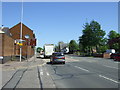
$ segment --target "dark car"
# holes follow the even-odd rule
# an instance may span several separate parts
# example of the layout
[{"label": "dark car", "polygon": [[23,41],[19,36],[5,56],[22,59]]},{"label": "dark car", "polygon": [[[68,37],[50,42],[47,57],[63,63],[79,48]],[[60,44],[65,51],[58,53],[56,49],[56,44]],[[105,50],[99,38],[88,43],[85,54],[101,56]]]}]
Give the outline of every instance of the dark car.
[{"label": "dark car", "polygon": [[113,58],[119,53],[112,53],[110,56],[111,59],[115,59]]},{"label": "dark car", "polygon": [[115,60],[113,61],[120,61],[120,53],[118,54],[116,54],[113,59]]},{"label": "dark car", "polygon": [[51,57],[50,60],[50,61],[52,64],[55,63],[60,63],[65,64],[65,56],[63,52],[54,52]]},{"label": "dark car", "polygon": [[111,58],[115,61],[120,61],[120,53],[113,53],[112,55],[111,53]]}]

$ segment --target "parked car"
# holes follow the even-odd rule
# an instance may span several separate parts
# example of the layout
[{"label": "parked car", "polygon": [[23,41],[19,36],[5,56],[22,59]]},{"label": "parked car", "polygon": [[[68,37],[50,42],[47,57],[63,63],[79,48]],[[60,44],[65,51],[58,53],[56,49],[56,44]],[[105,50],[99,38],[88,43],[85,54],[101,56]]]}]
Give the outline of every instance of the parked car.
[{"label": "parked car", "polygon": [[60,63],[65,64],[65,56],[63,52],[54,52],[51,57],[50,59],[50,63],[54,64],[55,63]]},{"label": "parked car", "polygon": [[110,56],[111,59],[115,59],[113,58],[119,53],[112,53]]},{"label": "parked car", "polygon": [[120,61],[120,53],[118,54],[116,54],[113,59],[115,60],[113,61]]},{"label": "parked car", "polygon": [[120,53],[113,53],[115,54],[111,54],[111,58],[115,61],[120,61]]}]

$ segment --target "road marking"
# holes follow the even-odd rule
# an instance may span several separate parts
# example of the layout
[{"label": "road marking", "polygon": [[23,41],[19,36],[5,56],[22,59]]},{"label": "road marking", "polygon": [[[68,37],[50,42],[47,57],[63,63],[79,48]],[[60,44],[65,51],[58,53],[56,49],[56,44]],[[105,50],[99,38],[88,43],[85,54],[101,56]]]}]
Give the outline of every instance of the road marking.
[{"label": "road marking", "polygon": [[75,67],[87,72],[91,72],[89,70],[76,66],[73,67]]},{"label": "road marking", "polygon": [[73,60],[76,61],[80,61],[78,60]]},{"label": "road marking", "polygon": [[118,68],[105,65],[103,66],[107,67],[117,69],[118,69]]},{"label": "road marking", "polygon": [[119,82],[109,78],[102,75],[99,75],[99,77],[101,77],[105,79],[109,80],[116,83],[120,83]]},{"label": "road marking", "polygon": [[120,63],[120,62],[113,62],[116,63]]},{"label": "road marking", "polygon": [[43,75],[43,72],[40,72],[40,75]]},{"label": "road marking", "polygon": [[49,75],[49,73],[47,72],[48,77]]},{"label": "road marking", "polygon": [[40,71],[43,72],[42,67]]}]

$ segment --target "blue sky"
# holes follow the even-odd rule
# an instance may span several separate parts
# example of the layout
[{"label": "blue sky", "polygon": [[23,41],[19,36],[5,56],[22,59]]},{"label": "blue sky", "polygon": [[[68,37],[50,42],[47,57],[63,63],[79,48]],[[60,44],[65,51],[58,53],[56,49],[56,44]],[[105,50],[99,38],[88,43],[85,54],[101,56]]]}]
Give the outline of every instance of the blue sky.
[{"label": "blue sky", "polygon": [[[110,30],[114,30],[118,32],[118,3],[116,2],[27,2],[25,3],[24,1],[24,10],[23,23],[34,31],[35,34],[37,39],[37,46],[41,46],[41,48],[44,44],[48,44],[51,43],[56,44],[60,41],[67,43],[71,40],[73,39],[77,41],[79,36],[83,35],[82,34],[83,26],[84,23],[94,20],[101,24],[102,29],[106,31],[106,33],[107,35]],[[11,2],[13,3],[8,2],[4,2],[3,5],[3,18],[2,16],[3,21],[3,25],[10,28],[20,22],[21,12],[21,3],[19,2]]]}]

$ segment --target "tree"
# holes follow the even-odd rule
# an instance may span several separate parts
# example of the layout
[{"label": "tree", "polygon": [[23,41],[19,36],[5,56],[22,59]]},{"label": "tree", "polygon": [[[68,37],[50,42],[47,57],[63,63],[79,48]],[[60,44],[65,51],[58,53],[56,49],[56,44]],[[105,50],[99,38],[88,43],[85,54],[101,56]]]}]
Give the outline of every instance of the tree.
[{"label": "tree", "polygon": [[71,40],[69,44],[69,50],[71,54],[72,52],[72,54],[79,49],[79,47],[75,40]]},{"label": "tree", "polygon": [[97,52],[99,52],[99,50],[100,44],[106,33],[104,33],[106,32],[101,29],[101,25],[97,22],[93,20],[92,22],[91,20],[90,24],[88,23],[87,23],[82,27],[84,28],[83,31],[83,35],[79,37],[79,44],[82,44],[84,51],[89,53],[90,55],[91,51],[93,54],[93,49],[91,48],[96,47]]},{"label": "tree", "polygon": [[[108,40],[112,40],[118,37],[120,37],[120,34],[113,30],[111,30],[108,35]],[[114,50],[119,51],[120,47],[119,48],[120,44],[119,43],[115,43],[111,45],[109,45],[110,49],[116,49]]]},{"label": "tree", "polygon": [[120,36],[120,34],[113,30],[111,30],[108,35],[108,39],[113,39]]},{"label": "tree", "polygon": [[107,38],[103,38],[100,43],[99,52],[100,53],[102,53],[106,52],[106,51],[109,47],[107,43],[108,41],[108,39]]},{"label": "tree", "polygon": [[39,54],[41,50],[44,50],[40,47],[37,47],[37,51]]},{"label": "tree", "polygon": [[55,52],[59,52],[60,50],[59,51],[59,46],[55,45]]}]

